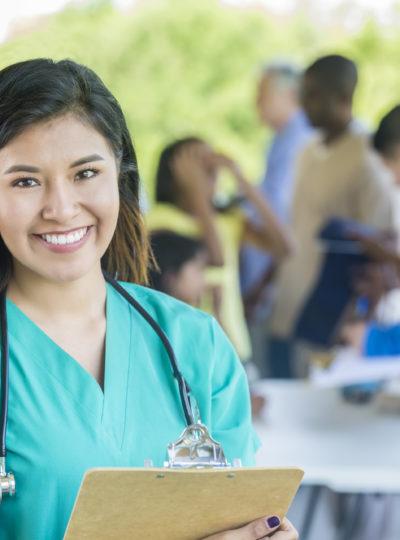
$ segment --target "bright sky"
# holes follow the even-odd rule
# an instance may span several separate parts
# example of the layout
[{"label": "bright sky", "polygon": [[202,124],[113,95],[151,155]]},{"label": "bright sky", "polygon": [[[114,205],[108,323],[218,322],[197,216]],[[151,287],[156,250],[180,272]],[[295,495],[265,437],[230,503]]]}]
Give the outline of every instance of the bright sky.
[{"label": "bright sky", "polygon": [[[7,32],[12,24],[22,18],[28,18],[34,16],[53,13],[61,9],[68,3],[84,3],[88,0],[3,0],[1,8],[0,25],[0,41],[6,40]],[[381,24],[386,24],[390,23],[393,12],[398,4],[398,0],[353,0],[349,3],[348,0],[328,0],[318,1],[306,0],[305,4],[310,3],[314,6],[318,6],[319,11],[327,13],[331,8],[351,6],[353,19],[358,19],[357,15],[354,11],[367,11],[377,19]],[[291,13],[299,3],[294,0],[221,0],[222,2],[240,6],[251,5],[263,5],[272,11],[280,13]],[[112,0],[119,7],[124,8],[133,4],[136,0]]]},{"label": "bright sky", "polygon": [[34,1],[30,0],[6,0],[6,2],[2,2],[0,21],[0,41],[3,41],[6,37],[9,28],[11,24],[17,21],[21,18],[28,18],[33,16],[55,12],[59,10],[67,3],[66,0],[38,0]]}]

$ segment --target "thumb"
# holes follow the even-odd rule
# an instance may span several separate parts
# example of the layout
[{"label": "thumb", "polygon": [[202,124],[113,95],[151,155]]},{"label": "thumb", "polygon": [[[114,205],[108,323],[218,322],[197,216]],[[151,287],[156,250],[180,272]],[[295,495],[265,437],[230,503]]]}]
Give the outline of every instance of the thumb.
[{"label": "thumb", "polygon": [[[281,523],[280,519],[276,516],[270,516],[270,517],[258,519],[238,529],[227,531],[210,536],[202,540],[258,540],[267,536],[277,530]],[[286,540],[286,538],[282,539]]]},{"label": "thumb", "polygon": [[239,529],[231,532],[233,533],[237,533],[237,537],[232,534],[232,539],[245,540],[257,540],[263,538],[267,535],[272,533],[278,529],[281,523],[280,519],[276,516],[271,516],[266,518],[262,518],[254,521]]},{"label": "thumb", "polygon": [[299,536],[296,530],[290,521],[286,517],[282,522],[281,526],[280,526],[278,531],[273,534],[271,538],[274,540],[299,540]]}]

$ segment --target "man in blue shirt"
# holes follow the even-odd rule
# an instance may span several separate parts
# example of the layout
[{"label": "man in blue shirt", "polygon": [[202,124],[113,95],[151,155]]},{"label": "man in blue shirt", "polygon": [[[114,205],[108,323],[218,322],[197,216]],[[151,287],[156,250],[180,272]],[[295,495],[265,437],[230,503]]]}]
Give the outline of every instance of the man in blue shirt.
[{"label": "man in blue shirt", "polygon": [[[259,82],[256,105],[259,118],[262,123],[273,130],[274,135],[266,157],[265,175],[259,187],[279,218],[284,222],[289,222],[293,189],[295,164],[297,157],[312,133],[309,123],[299,104],[299,92],[301,72],[291,64],[283,63],[276,63],[265,66]],[[251,333],[260,335],[258,341],[265,341],[265,320],[268,312],[271,287],[268,287],[268,282],[272,275],[275,263],[270,256],[251,246],[244,246],[241,255],[241,284],[250,326]],[[253,348],[259,351],[264,347],[259,344]],[[262,352],[259,361],[255,360],[257,364],[264,362],[261,358]],[[249,209],[250,218],[256,220]]]},{"label": "man in blue shirt", "polygon": [[[311,128],[299,104],[299,87],[301,74],[292,64],[270,64],[264,69],[259,83],[256,104],[260,121],[274,132],[272,142],[267,152],[265,174],[259,188],[282,221],[287,222],[289,217],[293,188],[295,162],[298,154],[311,134]],[[247,245],[242,254],[242,286],[244,296],[255,286],[264,275],[272,260],[262,252]]]}]

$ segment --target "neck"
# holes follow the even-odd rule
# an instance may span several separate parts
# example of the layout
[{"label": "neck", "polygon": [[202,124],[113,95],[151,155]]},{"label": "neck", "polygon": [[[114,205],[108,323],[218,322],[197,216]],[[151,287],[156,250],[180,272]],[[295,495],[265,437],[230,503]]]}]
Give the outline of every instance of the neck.
[{"label": "neck", "polygon": [[46,318],[51,318],[55,320],[69,319],[73,317],[79,319],[90,315],[94,316],[100,312],[104,312],[106,295],[105,281],[100,266],[77,280],[65,282],[54,282],[32,273],[24,271],[16,266],[7,291],[7,296],[22,309],[30,313],[45,314]]},{"label": "neck", "polygon": [[282,119],[275,124],[274,128],[276,132],[282,132],[288,125],[292,120],[298,113],[301,109],[297,106],[293,106],[292,108],[288,108],[288,114]]},{"label": "neck", "polygon": [[349,119],[348,122],[339,126],[332,127],[324,130],[324,141],[327,145],[331,144],[341,137],[348,129],[351,119]]}]

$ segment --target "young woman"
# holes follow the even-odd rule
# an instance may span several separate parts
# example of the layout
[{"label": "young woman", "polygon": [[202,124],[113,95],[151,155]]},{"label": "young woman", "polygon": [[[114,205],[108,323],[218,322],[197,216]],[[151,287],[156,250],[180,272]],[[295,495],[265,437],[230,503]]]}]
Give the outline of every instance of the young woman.
[{"label": "young woman", "polygon": [[[252,430],[246,377],[232,348],[215,322],[207,315],[145,287],[148,251],[138,206],[138,171],[133,147],[119,104],[92,71],[71,61],[38,59],[9,66],[0,72],[0,278],[3,337],[8,322],[9,368],[8,423],[0,451],[7,442],[7,468],[16,475],[16,497],[5,496],[0,506],[0,540],[55,540],[62,539],[84,471],[97,466],[141,466],[147,457],[160,466],[165,458],[166,445],[177,438],[185,426],[185,419],[166,353],[157,334],[122,294],[130,293],[169,336],[183,373],[200,408],[202,419],[225,449],[228,459],[240,457],[246,465],[252,463],[256,444]],[[215,537],[253,539],[272,533],[277,540],[295,540],[298,534],[287,521],[281,524],[273,516]],[[104,272],[128,283],[107,283]],[[2,384],[2,397],[6,396],[6,387]],[[3,339],[2,366],[5,360]]]},{"label": "young woman", "polygon": [[[239,280],[239,252],[243,242],[251,243],[260,249],[272,253],[277,259],[285,257],[291,248],[289,236],[257,189],[248,182],[237,164],[230,158],[217,152],[202,139],[191,137],[176,141],[165,148],[161,153],[156,178],[156,203],[146,218],[149,229],[153,231],[168,230],[201,238],[207,249],[210,268],[207,281],[220,293],[209,306],[226,331],[242,361],[246,362],[251,356],[250,341],[245,320]],[[222,170],[228,171],[236,183],[238,193],[256,210],[258,218],[258,227],[248,220],[238,204],[233,204],[222,210],[218,210],[214,204],[217,175]]]}]

